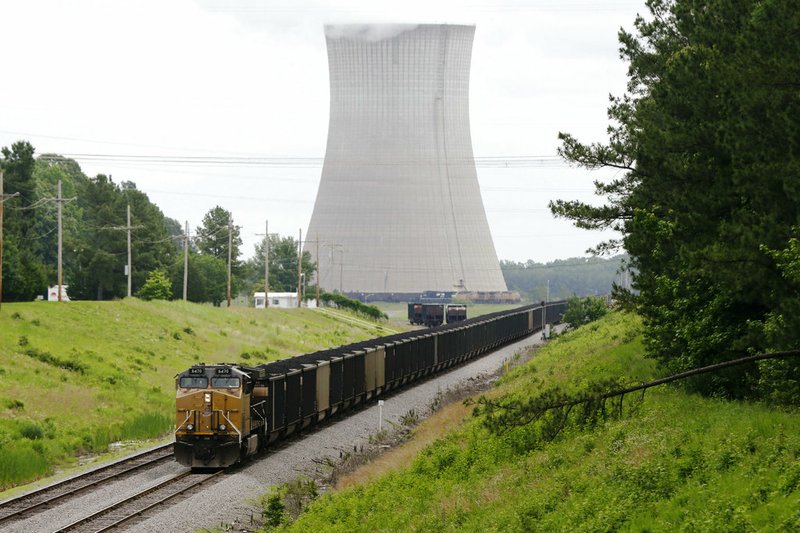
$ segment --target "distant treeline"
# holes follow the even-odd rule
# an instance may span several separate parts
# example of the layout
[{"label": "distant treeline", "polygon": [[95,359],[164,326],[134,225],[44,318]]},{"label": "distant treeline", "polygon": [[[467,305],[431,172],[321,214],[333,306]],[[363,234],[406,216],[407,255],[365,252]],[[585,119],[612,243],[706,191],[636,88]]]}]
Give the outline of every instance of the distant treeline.
[{"label": "distant treeline", "polygon": [[624,279],[618,279],[618,272],[626,255],[618,255],[610,258],[592,257],[573,258],[544,263],[537,263],[530,260],[526,262],[501,261],[501,268],[509,290],[519,292],[524,299],[531,301],[540,301],[545,300],[548,280],[550,287],[550,299],[565,299],[573,295],[582,296],[602,295],[611,294],[612,283],[624,284]]},{"label": "distant treeline", "polygon": [[[29,301],[46,295],[49,287],[57,284],[58,252],[58,204],[62,203],[63,255],[63,280],[71,299],[106,300],[127,297],[128,229],[129,208],[132,264],[132,295],[147,298],[181,298],[183,291],[185,231],[181,223],[167,216],[131,181],[114,182],[110,175],[86,176],[76,161],[54,154],[35,155],[35,149],[29,142],[20,141],[0,150],[0,168],[3,172],[4,228],[2,283],[2,301]],[[235,225],[232,212],[217,206],[206,213],[200,226],[190,229],[188,248],[188,268],[187,297],[189,301],[219,304],[226,298],[228,246],[230,250],[233,294],[249,294],[264,286],[265,259],[263,239],[256,247],[256,254],[251,260],[242,261],[240,228]],[[270,291],[294,291],[297,287],[297,245],[295,239],[272,235],[270,239]],[[307,251],[301,260],[306,283],[312,278],[315,267]],[[160,290],[140,292],[150,278],[161,281]],[[58,183],[61,187],[61,202],[58,196]]]}]

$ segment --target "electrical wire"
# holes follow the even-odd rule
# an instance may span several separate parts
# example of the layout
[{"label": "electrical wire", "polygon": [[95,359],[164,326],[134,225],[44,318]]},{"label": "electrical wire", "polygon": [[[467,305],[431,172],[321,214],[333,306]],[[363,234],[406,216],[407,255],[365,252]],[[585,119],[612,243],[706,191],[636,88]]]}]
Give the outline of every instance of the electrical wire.
[{"label": "electrical wire", "polygon": [[[85,162],[100,163],[124,163],[142,165],[179,166],[248,167],[307,168],[321,168],[326,159],[319,157],[266,156],[190,156],[168,155],[66,153],[57,155],[46,154],[39,157],[43,160],[53,162],[63,161],[69,159]],[[554,168],[570,166],[558,155],[509,155],[507,156],[484,156],[468,158],[449,158],[446,163],[451,166],[465,165],[480,168],[524,168],[537,167]],[[437,158],[426,158],[380,159],[354,159],[328,158],[327,162],[348,165],[358,165],[364,167],[418,167],[423,166],[440,167],[441,161]]]}]

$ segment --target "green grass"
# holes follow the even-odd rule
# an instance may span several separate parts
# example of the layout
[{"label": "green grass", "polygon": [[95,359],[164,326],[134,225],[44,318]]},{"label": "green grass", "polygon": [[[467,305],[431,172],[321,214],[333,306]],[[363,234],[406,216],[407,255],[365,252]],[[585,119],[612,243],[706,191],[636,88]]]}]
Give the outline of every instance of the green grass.
[{"label": "green grass", "polygon": [[308,309],[278,309],[218,308],[182,302],[126,300],[114,302],[26,303],[4,304],[0,313],[0,490],[50,474],[57,468],[74,461],[76,454],[105,450],[112,441],[153,438],[170,432],[174,421],[174,375],[196,362],[237,362],[251,365],[379,335],[375,328],[346,323]]},{"label": "green grass", "polygon": [[[373,482],[323,496],[288,529],[299,531],[647,531],[797,531],[800,527],[800,412],[775,410],[763,405],[726,401],[687,394],[678,387],[659,387],[628,399],[623,417],[609,419],[591,428],[571,425],[552,442],[542,438],[535,423],[495,435],[482,424],[482,415],[469,417],[461,428],[425,448],[407,468],[387,474]],[[525,397],[554,384],[573,391],[596,379],[621,376],[631,383],[657,378],[654,362],[643,358],[638,318],[615,313],[598,322],[562,336],[540,351],[532,361],[511,371],[488,396],[494,398]]]}]

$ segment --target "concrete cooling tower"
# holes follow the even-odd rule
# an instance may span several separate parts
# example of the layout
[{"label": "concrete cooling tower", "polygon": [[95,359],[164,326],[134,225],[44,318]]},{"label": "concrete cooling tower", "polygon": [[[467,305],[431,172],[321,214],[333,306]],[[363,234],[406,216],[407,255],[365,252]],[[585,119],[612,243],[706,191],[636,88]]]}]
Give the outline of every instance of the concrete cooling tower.
[{"label": "concrete cooling tower", "polygon": [[[329,64],[330,86],[330,116],[327,149],[317,197],[307,235],[308,240],[319,240],[320,285],[330,290],[339,289],[346,293],[419,293],[423,291],[506,291],[482,202],[472,151],[468,99],[471,51],[475,26],[439,25],[346,25],[325,27]],[[316,246],[305,246],[315,256]]]}]

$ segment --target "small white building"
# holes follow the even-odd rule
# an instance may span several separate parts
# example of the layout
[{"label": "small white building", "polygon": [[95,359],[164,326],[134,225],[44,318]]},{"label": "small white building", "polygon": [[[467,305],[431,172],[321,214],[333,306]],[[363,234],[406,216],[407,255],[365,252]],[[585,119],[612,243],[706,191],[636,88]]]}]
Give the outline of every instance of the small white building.
[{"label": "small white building", "polygon": [[[58,285],[48,288],[48,301],[58,301]],[[61,301],[70,301],[67,291],[69,285],[61,285]]]},{"label": "small white building", "polygon": [[[297,292],[269,292],[269,307],[280,308],[297,308]],[[255,308],[265,308],[265,292],[254,292],[254,300]],[[302,303],[302,306],[312,308],[316,307],[316,300],[309,300]]]}]

